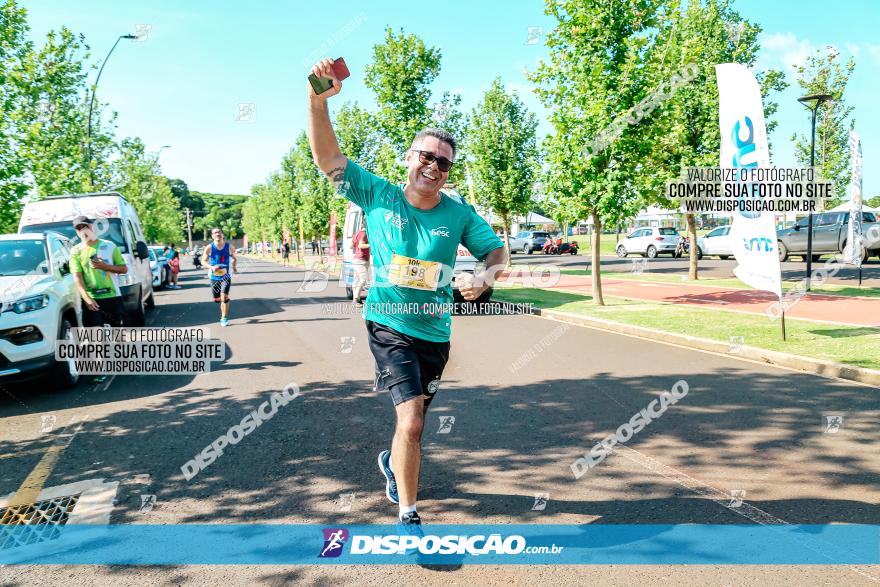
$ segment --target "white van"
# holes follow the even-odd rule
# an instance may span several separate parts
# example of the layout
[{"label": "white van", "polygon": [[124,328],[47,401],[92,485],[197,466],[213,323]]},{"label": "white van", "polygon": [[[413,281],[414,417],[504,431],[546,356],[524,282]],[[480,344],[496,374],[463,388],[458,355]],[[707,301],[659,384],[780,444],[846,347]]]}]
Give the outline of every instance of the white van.
[{"label": "white van", "polygon": [[117,276],[126,313],[126,324],[133,326],[145,326],[145,309],[154,307],[153,278],[149,260],[149,252],[138,216],[133,206],[118,192],[104,192],[51,197],[25,204],[19,226],[19,233],[39,233],[50,231],[61,233],[73,242],[79,241],[71,222],[76,216],[84,215],[96,221],[95,228],[99,238],[112,241],[118,246],[128,267],[128,273]]},{"label": "white van", "polygon": [[[353,279],[354,275],[353,264],[354,259],[353,240],[354,236],[364,224],[364,215],[362,209],[350,201],[345,217],[343,231],[343,245],[342,249],[343,263],[341,276],[346,288],[346,297],[351,300],[353,293]],[[462,273],[469,273],[474,274],[483,265],[463,245],[459,243],[454,267],[452,287],[454,302],[464,302],[456,286],[456,277]],[[489,301],[494,289],[490,287],[475,302],[481,304]],[[449,197],[464,199],[454,190],[441,190]],[[364,291],[369,288],[369,281]]]}]

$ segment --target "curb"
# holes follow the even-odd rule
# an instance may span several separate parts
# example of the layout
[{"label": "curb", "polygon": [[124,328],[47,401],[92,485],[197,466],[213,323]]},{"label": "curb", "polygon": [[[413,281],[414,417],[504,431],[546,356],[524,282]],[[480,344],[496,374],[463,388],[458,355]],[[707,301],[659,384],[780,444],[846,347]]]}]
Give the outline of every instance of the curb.
[{"label": "curb", "polygon": [[758,362],[822,376],[847,380],[880,387],[880,371],[852,366],[840,363],[827,362],[791,354],[743,345],[738,351],[731,351],[728,343],[662,331],[650,328],[630,325],[553,310],[533,309],[532,315],[548,319],[597,329],[711,352],[735,358],[749,359]]}]

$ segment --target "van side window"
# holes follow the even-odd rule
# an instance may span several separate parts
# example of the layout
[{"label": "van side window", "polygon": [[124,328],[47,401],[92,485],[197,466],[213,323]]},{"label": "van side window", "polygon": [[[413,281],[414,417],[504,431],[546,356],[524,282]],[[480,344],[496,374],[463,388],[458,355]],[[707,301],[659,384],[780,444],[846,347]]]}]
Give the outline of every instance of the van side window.
[{"label": "van side window", "polygon": [[135,250],[135,246],[138,241],[131,222],[132,221],[128,220],[126,222],[128,232],[128,236],[130,243],[130,247],[133,252]]}]

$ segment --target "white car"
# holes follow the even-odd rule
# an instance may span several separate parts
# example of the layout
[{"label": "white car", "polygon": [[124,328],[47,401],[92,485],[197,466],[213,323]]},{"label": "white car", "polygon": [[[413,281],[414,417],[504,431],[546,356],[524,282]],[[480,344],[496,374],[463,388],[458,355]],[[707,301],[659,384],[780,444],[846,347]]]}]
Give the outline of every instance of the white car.
[{"label": "white car", "polygon": [[644,227],[635,230],[619,243],[616,249],[617,255],[622,258],[633,252],[651,258],[655,258],[662,253],[674,254],[678,243],[679,235],[676,229],[671,227]]},{"label": "white car", "polygon": [[718,256],[720,259],[725,260],[734,255],[730,243],[730,226],[723,226],[715,229],[703,236],[697,239],[697,256],[699,260],[704,256]]},{"label": "white car", "polygon": [[150,267],[152,275],[152,284],[154,289],[159,288],[163,282],[163,272],[162,268],[159,264],[159,261],[155,251],[151,247],[149,250],[149,255]]},{"label": "white car", "polygon": [[71,242],[61,234],[49,231],[45,233],[0,235],[0,383],[47,374],[62,388],[73,387],[79,380],[74,361],[55,361],[55,342],[60,339],[72,340],[72,328],[82,325],[80,299],[69,265]]}]

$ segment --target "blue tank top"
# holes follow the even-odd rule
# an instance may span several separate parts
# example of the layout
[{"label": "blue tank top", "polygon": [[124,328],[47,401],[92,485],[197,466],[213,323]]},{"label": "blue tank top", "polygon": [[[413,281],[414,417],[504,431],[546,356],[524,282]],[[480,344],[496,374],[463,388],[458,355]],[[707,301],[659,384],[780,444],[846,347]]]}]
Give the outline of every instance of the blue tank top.
[{"label": "blue tank top", "polygon": [[230,244],[228,240],[221,249],[217,249],[213,241],[210,245],[209,264],[216,267],[211,273],[211,280],[220,280],[228,278],[230,266],[230,259],[229,250]]}]

